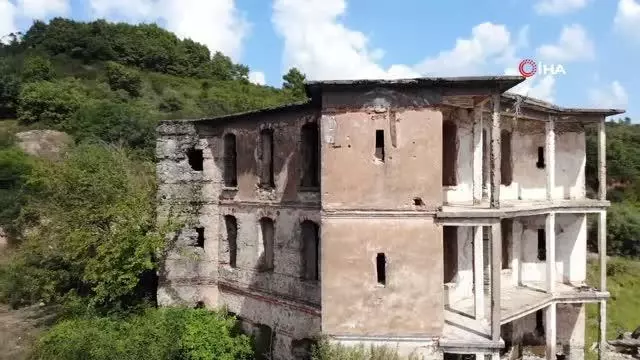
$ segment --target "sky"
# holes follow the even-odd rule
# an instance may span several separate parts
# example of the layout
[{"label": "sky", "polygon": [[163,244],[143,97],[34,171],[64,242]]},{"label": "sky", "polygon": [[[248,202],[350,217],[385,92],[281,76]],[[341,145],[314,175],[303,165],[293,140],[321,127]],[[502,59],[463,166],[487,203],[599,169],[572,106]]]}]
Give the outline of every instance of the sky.
[{"label": "sky", "polygon": [[296,66],[311,80],[374,78],[401,78],[427,76],[518,75],[520,61],[531,58],[537,65],[538,72],[510,91],[556,103],[562,106],[583,107],[623,108],[634,121],[640,124],[640,61],[640,0],[302,0],[0,0],[0,34],[27,30],[34,19],[46,20],[60,16],[86,21],[101,18],[132,23],[155,22],[183,38],[190,38],[206,45],[213,51],[221,51],[237,62],[249,65],[251,82],[281,87],[283,74],[291,67]]}]

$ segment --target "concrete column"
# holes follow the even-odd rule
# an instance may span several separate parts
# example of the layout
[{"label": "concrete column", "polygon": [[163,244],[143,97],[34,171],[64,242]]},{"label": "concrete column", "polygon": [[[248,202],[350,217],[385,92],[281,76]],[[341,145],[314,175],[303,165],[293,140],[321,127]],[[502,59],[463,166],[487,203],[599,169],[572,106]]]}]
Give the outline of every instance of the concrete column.
[{"label": "concrete column", "polygon": [[485,310],[484,305],[484,288],[483,259],[483,226],[475,226],[473,230],[474,235],[473,238],[473,263],[474,285],[475,311],[475,319],[478,320],[483,319]]},{"label": "concrete column", "polygon": [[493,341],[500,341],[501,304],[501,253],[502,249],[501,238],[501,227],[500,223],[491,225],[491,336]]},{"label": "concrete column", "polygon": [[500,353],[498,352],[493,352],[491,355],[491,360],[500,360]]},{"label": "concrete column", "polygon": [[500,196],[501,174],[501,157],[500,134],[501,130],[500,107],[500,94],[496,94],[492,96],[493,107],[491,124],[490,161],[490,181],[491,185],[490,194],[490,206],[493,208],[500,208]]},{"label": "concrete column", "polygon": [[600,301],[599,320],[599,359],[602,360],[605,358],[605,352],[607,343],[606,338],[606,318],[607,320],[606,311],[606,300]]},{"label": "concrete column", "polygon": [[482,201],[483,193],[483,148],[483,139],[482,135],[483,131],[483,122],[482,118],[483,114],[483,110],[482,106],[476,106],[473,111],[473,148],[474,146],[473,155],[473,196],[474,204],[478,204]]},{"label": "concrete column", "polygon": [[598,248],[600,264],[600,291],[607,291],[606,281],[606,277],[607,257],[606,253],[607,244],[606,240],[607,230],[607,212],[602,210],[599,214],[598,225]]},{"label": "concrete column", "polygon": [[604,118],[599,122],[598,131],[598,175],[599,183],[598,200],[606,200],[606,195],[607,191],[606,184],[606,139],[605,122]]},{"label": "concrete column", "polygon": [[553,293],[555,289],[556,275],[556,261],[555,248],[556,244],[555,227],[555,213],[551,213],[547,214],[545,223],[546,247],[546,287],[549,293]]},{"label": "concrete column", "polygon": [[545,309],[545,329],[546,351],[546,358],[549,360],[555,360],[556,358],[557,327],[556,314],[556,305],[553,303]]},{"label": "concrete column", "polygon": [[551,115],[546,123],[545,133],[546,137],[545,142],[545,154],[546,159],[544,159],[546,164],[545,168],[546,174],[546,192],[547,200],[552,200],[553,192],[555,185],[555,117]]}]

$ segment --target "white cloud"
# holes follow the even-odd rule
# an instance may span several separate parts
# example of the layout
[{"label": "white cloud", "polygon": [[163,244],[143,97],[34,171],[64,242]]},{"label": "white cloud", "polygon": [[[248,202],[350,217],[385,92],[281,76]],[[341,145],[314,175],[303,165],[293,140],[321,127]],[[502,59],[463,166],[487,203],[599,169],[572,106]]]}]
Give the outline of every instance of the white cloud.
[{"label": "white cloud", "polygon": [[146,21],[151,22],[164,21],[167,29],[174,32],[181,38],[190,38],[207,46],[212,52],[219,51],[237,61],[241,56],[242,44],[250,29],[250,25],[238,10],[234,0],[89,0],[95,17],[120,18],[133,22]]},{"label": "white cloud", "polygon": [[603,108],[625,108],[628,104],[628,95],[625,89],[618,81],[613,81],[609,86],[602,89],[597,88],[589,90],[589,97],[592,105]]},{"label": "white cloud", "polygon": [[330,79],[381,78],[410,77],[418,76],[418,73],[409,66],[401,65],[394,65],[386,69],[377,63],[383,54],[382,50],[370,47],[367,36],[361,32],[352,30],[343,25],[338,19],[346,12],[346,0],[274,0],[272,21],[276,30],[284,39],[284,66],[287,68],[295,66],[305,73],[309,79]]},{"label": "white cloud", "polygon": [[535,11],[539,14],[548,15],[557,15],[564,14],[581,9],[587,5],[588,0],[539,0],[534,6]]},{"label": "white cloud", "polygon": [[250,71],[248,76],[250,82],[259,85],[265,85],[266,83],[266,78],[264,72],[258,71]]},{"label": "white cloud", "polygon": [[625,34],[638,40],[640,40],[640,3],[635,0],[619,0],[617,10],[614,20],[614,28],[620,32]]},{"label": "white cloud", "polygon": [[[508,91],[512,93],[535,98],[549,102],[554,102],[555,82],[555,77],[549,75],[543,76],[538,75],[526,79],[526,80]],[[505,75],[519,75],[519,71],[514,68],[509,68],[505,70]]]},{"label": "white cloud", "polygon": [[21,15],[33,19],[39,19],[41,20],[49,16],[56,15],[67,15],[71,10],[69,0],[17,0],[17,6],[21,11]]},{"label": "white cloud", "polygon": [[17,7],[7,0],[0,0],[0,42],[5,43],[11,41],[7,35],[17,32],[17,26],[15,22],[15,18],[17,13]]},{"label": "white cloud", "polygon": [[593,59],[595,56],[594,44],[589,38],[583,27],[577,24],[564,26],[556,44],[548,44],[540,46],[537,51],[542,60],[564,62]]},{"label": "white cloud", "polygon": [[153,9],[156,4],[151,0],[89,0],[89,4],[93,12],[93,17],[106,18],[111,18],[116,17],[130,21],[142,21],[153,16]]},{"label": "white cloud", "polygon": [[[472,30],[470,38],[457,38],[455,47],[450,50],[440,52],[436,57],[428,58],[416,66],[421,73],[432,75],[450,76],[463,75],[471,75],[483,72],[490,61],[497,62],[510,61],[513,54],[513,46],[511,42],[511,36],[505,25],[496,25],[489,22],[486,22],[475,26]],[[519,41],[526,41],[526,26],[519,36]]]},{"label": "white cloud", "polygon": [[36,19],[43,19],[50,16],[59,15],[67,15],[70,11],[70,0],[18,0],[13,3],[8,0],[0,0],[0,41],[5,42],[9,41],[8,34],[20,31],[17,24],[20,20],[27,19],[30,21]]}]

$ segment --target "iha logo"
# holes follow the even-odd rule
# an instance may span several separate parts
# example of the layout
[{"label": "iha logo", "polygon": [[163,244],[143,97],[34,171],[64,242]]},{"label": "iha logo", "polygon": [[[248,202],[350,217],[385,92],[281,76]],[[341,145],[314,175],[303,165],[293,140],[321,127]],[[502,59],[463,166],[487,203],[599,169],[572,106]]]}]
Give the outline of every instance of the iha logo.
[{"label": "iha logo", "polygon": [[518,69],[521,75],[527,78],[531,77],[537,73],[538,73],[539,68],[542,75],[550,75],[555,76],[561,74],[566,76],[566,72],[562,64],[548,64],[540,62],[536,62],[531,59],[523,59],[519,64]]}]

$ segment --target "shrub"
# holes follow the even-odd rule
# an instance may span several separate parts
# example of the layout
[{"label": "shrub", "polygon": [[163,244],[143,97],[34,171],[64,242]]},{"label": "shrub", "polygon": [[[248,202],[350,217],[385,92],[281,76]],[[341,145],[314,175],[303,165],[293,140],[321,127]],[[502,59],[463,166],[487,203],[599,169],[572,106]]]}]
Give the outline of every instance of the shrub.
[{"label": "shrub", "polygon": [[34,56],[26,58],[24,63],[22,71],[22,79],[24,83],[28,82],[49,81],[55,79],[55,72],[50,61],[48,59],[37,56]]},{"label": "shrub", "polygon": [[131,104],[119,103],[108,100],[98,100],[83,105],[74,116],[70,118],[61,125],[61,129],[74,135],[77,140],[99,139],[109,143],[123,145],[133,149],[137,149],[145,151],[147,155],[151,155],[155,146],[155,123],[151,120],[148,112],[144,108]]},{"label": "shrub", "polygon": [[613,205],[609,208],[607,220],[607,252],[612,255],[635,256],[640,256],[640,210],[637,206],[627,203],[618,203]]},{"label": "shrub", "polygon": [[71,81],[60,81],[54,82],[42,81],[24,85],[19,97],[18,118],[23,124],[32,124],[38,122],[48,125],[57,125],[72,115],[86,101],[78,83]]},{"label": "shrub", "polygon": [[108,62],[106,65],[106,74],[108,83],[112,90],[123,90],[133,97],[138,97],[140,94],[142,83],[140,76],[136,70],[129,69],[124,66],[114,62]]},{"label": "shrub", "polygon": [[213,312],[201,309],[172,308],[174,309],[149,309],[142,314],[122,319],[116,318],[102,318],[76,319],[64,321],[55,326],[37,342],[33,358],[43,360],[53,359],[120,360],[130,360],[182,359],[187,360],[214,359],[225,360],[250,359],[252,354],[249,337],[234,332],[235,319],[221,312]]},{"label": "shrub", "polygon": [[406,357],[400,356],[397,350],[384,346],[374,346],[366,347],[362,344],[355,346],[347,346],[340,344],[331,343],[328,339],[322,339],[312,348],[312,359],[315,360],[417,360],[422,358],[413,353]]},{"label": "shrub", "polygon": [[152,164],[138,161],[125,151],[104,146],[86,144],[72,150],[63,162],[37,161],[27,177],[28,199],[21,211],[22,219],[32,219],[29,235],[25,237],[16,254],[3,273],[0,289],[3,298],[15,306],[40,301],[59,302],[73,290],[86,299],[92,307],[115,308],[138,301],[143,296],[134,296],[145,287],[140,278],[156,267],[155,255],[163,248],[164,236],[156,230],[154,210],[155,178]]},{"label": "shrub", "polygon": [[32,163],[30,157],[18,148],[9,147],[0,151],[0,225],[7,233],[11,239],[15,238],[19,232],[19,227],[16,222],[18,218],[21,208],[25,201],[24,194],[25,183],[32,168]]}]

